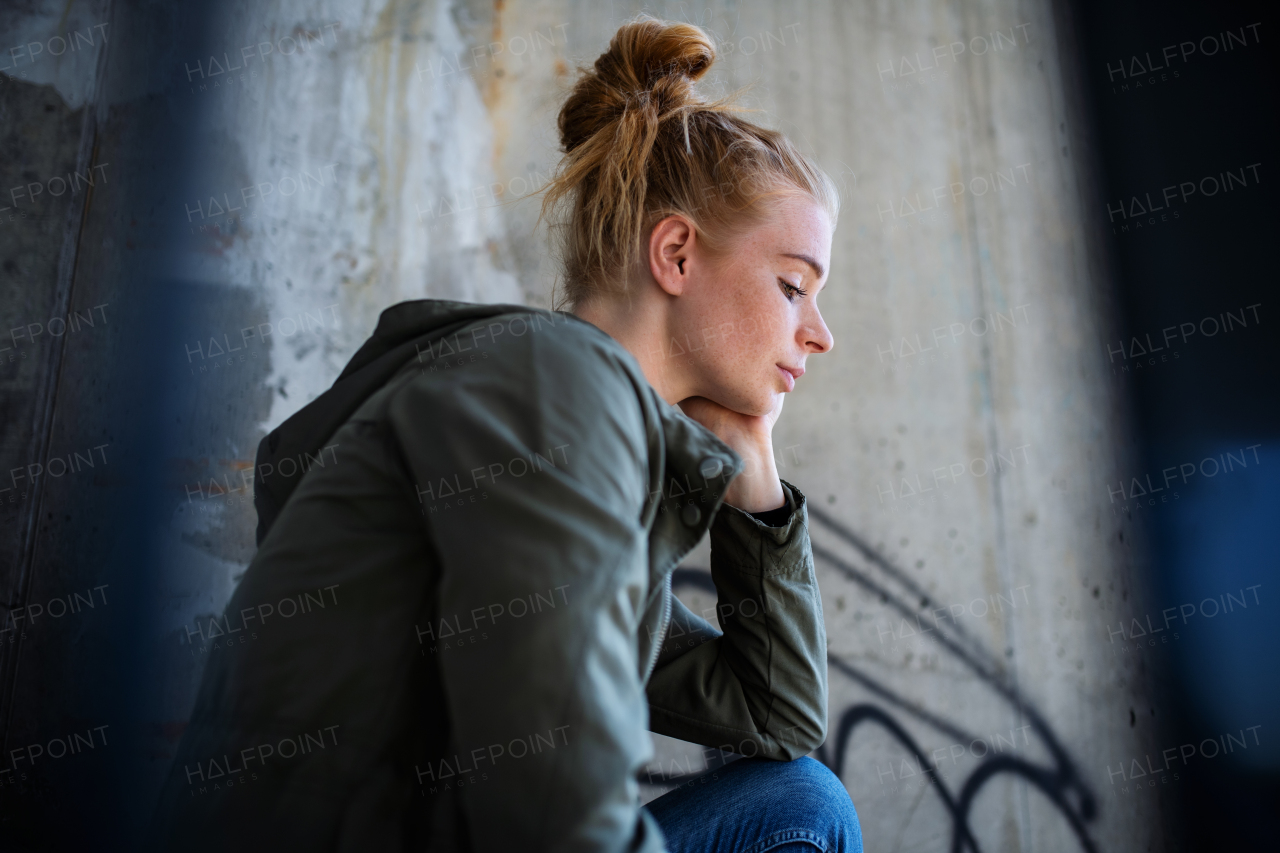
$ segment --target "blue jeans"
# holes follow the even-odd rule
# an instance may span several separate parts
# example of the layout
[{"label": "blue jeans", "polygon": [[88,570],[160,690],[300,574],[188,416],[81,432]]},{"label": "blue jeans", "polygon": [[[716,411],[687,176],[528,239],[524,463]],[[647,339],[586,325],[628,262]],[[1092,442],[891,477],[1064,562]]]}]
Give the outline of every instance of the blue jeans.
[{"label": "blue jeans", "polygon": [[651,801],[646,806],[663,831],[669,852],[681,853],[863,853],[862,837],[856,811],[842,782],[825,765],[807,756],[788,762],[744,757],[703,775]]}]

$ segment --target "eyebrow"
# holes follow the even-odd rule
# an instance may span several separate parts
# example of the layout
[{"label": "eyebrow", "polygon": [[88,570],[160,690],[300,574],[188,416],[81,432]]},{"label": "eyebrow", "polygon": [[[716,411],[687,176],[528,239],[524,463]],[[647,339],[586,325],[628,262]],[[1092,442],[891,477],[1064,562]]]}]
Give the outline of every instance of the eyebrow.
[{"label": "eyebrow", "polygon": [[790,258],[802,261],[809,265],[814,271],[819,280],[823,279],[824,271],[822,265],[813,258],[805,254],[789,253],[781,253],[781,256]]}]

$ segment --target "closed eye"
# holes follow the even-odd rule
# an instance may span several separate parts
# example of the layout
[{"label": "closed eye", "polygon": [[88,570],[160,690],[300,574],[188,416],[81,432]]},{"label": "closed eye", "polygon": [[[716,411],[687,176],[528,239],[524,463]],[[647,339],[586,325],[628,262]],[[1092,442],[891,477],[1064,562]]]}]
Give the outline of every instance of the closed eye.
[{"label": "closed eye", "polygon": [[786,281],[786,280],[779,277],[778,280],[788,301],[794,301],[796,295],[803,297],[807,295],[807,291]]}]

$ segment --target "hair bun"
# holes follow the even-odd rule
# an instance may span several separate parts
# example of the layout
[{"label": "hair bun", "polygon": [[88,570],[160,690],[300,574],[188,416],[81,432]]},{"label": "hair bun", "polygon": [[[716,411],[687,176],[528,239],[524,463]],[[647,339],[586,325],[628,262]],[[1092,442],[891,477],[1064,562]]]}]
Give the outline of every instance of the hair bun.
[{"label": "hair bun", "polygon": [[705,74],[715,59],[715,48],[708,33],[691,24],[665,22],[644,15],[622,26],[611,40],[609,49],[596,60],[593,71],[587,71],[576,85],[561,111],[558,122],[563,150],[570,152],[622,115],[634,100],[648,101],[660,114],[703,101],[693,92],[692,84]]}]

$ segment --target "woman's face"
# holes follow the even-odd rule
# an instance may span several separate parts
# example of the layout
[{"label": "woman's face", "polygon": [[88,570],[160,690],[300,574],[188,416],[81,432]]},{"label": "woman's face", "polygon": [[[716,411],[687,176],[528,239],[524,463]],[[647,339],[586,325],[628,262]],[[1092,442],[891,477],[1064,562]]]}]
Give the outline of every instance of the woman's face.
[{"label": "woman's face", "polygon": [[794,389],[810,355],[829,351],[835,342],[817,307],[817,297],[824,286],[830,266],[832,223],[826,211],[808,196],[794,195],[775,200],[765,220],[734,236],[717,258],[696,246],[690,254],[687,285],[680,298],[681,308],[673,319],[677,339],[668,344],[670,356],[679,357],[681,348],[688,350],[689,379],[696,394],[746,415],[766,415],[780,403],[779,396]]}]

